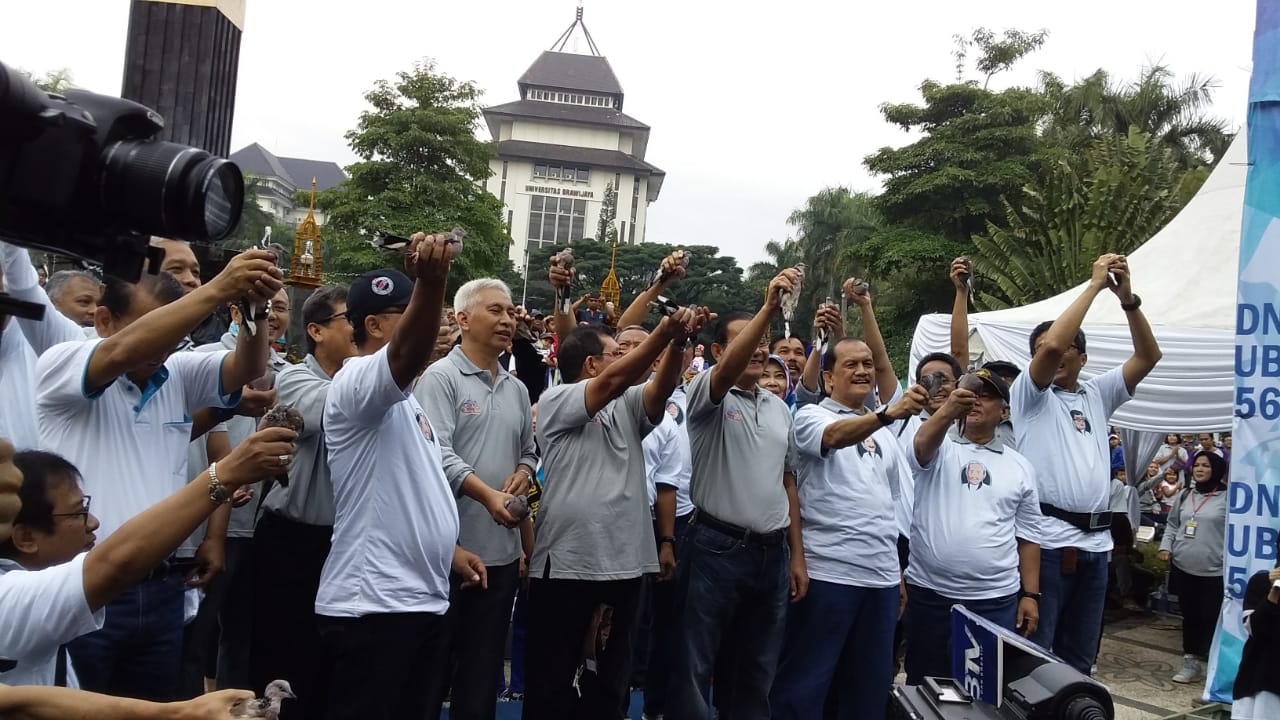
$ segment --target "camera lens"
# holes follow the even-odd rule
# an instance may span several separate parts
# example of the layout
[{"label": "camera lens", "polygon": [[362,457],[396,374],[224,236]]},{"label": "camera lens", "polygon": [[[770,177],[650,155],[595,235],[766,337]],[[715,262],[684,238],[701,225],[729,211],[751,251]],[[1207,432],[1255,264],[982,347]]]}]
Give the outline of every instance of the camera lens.
[{"label": "camera lens", "polygon": [[135,232],[196,241],[219,241],[229,236],[238,223],[243,206],[244,182],[239,168],[228,160],[217,158],[200,149],[170,142],[129,140],[114,143],[104,150],[98,189],[102,210]]}]

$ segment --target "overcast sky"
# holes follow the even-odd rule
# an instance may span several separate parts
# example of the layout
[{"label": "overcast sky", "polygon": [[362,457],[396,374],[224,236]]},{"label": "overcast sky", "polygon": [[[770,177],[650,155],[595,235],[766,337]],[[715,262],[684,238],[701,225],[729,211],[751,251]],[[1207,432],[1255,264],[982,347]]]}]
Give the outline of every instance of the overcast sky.
[{"label": "overcast sky", "polygon": [[[1121,0],[1078,0],[1070,3],[1003,0],[880,2],[797,0],[753,7],[731,0],[587,1],[586,24],[625,88],[625,112],[653,127],[646,159],[668,172],[661,195],[649,210],[649,241],[716,244],[745,264],[762,258],[764,242],[788,236],[787,214],[826,184],[874,191],[879,182],[862,167],[862,158],[881,147],[908,143],[912,137],[884,122],[877,108],[883,102],[916,102],[922,79],[953,79],[952,36],[980,26],[1050,31],[1048,43],[992,86],[1029,83],[1040,68],[1074,79],[1100,68],[1129,79],[1150,61],[1167,63],[1180,76],[1195,72],[1218,78],[1214,109],[1238,128],[1245,120],[1255,2],[1238,0],[1198,5]],[[389,77],[425,56],[435,57],[443,71],[483,87],[485,105],[517,99],[516,78],[572,21],[577,0],[489,0],[482,2],[247,0],[233,141],[235,149],[256,141],[278,155],[333,160],[343,165],[355,160],[343,137],[365,105],[361,96],[376,79]],[[0,61],[39,73],[66,66],[80,87],[119,94],[130,0],[5,0],[0,31]]]}]

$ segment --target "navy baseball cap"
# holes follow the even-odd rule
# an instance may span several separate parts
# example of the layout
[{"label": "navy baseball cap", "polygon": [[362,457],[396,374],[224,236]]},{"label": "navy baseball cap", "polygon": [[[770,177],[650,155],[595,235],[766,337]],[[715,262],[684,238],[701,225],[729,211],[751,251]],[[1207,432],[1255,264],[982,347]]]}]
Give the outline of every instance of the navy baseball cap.
[{"label": "navy baseball cap", "polygon": [[409,304],[413,289],[413,280],[402,272],[391,268],[383,268],[365,272],[353,279],[347,294],[347,316],[353,324],[360,324],[366,317],[380,313],[392,308],[405,307]]}]

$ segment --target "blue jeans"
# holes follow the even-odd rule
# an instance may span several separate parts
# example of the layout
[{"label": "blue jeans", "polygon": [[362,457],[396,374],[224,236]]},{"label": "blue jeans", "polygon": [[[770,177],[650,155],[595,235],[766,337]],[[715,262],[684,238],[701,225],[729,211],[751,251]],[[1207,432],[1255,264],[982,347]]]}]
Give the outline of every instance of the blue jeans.
[{"label": "blue jeans", "polygon": [[104,627],[99,631],[80,637],[67,645],[82,689],[111,695],[163,702],[176,700],[181,665],[184,610],[184,576],[180,573],[171,573],[162,577],[143,581],[129,588],[107,606]]},{"label": "blue jeans", "polygon": [[834,684],[838,719],[883,720],[893,678],[893,642],[900,597],[900,587],[868,588],[811,580],[806,598],[791,606],[787,621],[786,637],[770,699],[773,720],[807,720],[821,718],[829,687]]},{"label": "blue jeans", "polygon": [[1078,551],[1075,573],[1064,575],[1062,569],[1063,549],[1042,549],[1040,579],[1041,594],[1039,627],[1030,639],[1050,651],[1080,672],[1089,675],[1096,658],[1103,619],[1103,613],[1108,582],[1109,552]]},{"label": "blue jeans", "polygon": [[907,588],[907,605],[904,616],[907,645],[905,661],[907,684],[918,685],[927,677],[953,678],[951,658],[952,640],[951,607],[957,603],[975,614],[1008,629],[1016,629],[1017,610],[1020,598],[1018,593],[996,598],[976,600],[961,600],[946,597],[928,588],[908,583]]},{"label": "blue jeans", "polygon": [[678,609],[678,639],[671,672],[666,716],[671,720],[706,720],[710,715],[708,698],[717,655],[725,638],[732,637],[735,657],[727,666],[730,673],[716,675],[716,694],[725,697],[727,704],[721,704],[724,716],[738,720],[768,720],[770,714],[768,693],[773,682],[784,633],[788,603],[790,551],[786,542],[771,545],[747,544],[693,520],[685,539],[685,557],[678,567],[678,591],[683,602]]}]

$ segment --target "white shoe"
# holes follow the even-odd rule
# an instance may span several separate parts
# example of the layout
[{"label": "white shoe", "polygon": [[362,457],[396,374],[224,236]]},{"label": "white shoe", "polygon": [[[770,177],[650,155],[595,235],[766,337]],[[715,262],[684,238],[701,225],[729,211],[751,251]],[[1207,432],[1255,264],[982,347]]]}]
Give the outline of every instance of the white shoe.
[{"label": "white shoe", "polygon": [[1182,664],[1180,670],[1172,677],[1172,681],[1183,684],[1190,684],[1203,680],[1205,676],[1205,668],[1203,662],[1193,655],[1184,655]]}]

